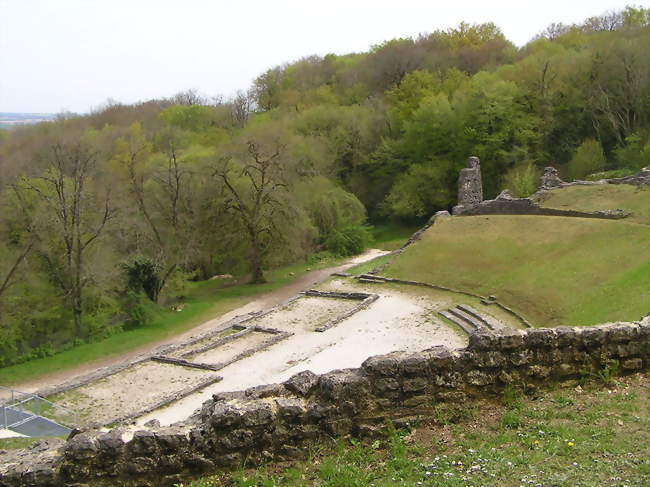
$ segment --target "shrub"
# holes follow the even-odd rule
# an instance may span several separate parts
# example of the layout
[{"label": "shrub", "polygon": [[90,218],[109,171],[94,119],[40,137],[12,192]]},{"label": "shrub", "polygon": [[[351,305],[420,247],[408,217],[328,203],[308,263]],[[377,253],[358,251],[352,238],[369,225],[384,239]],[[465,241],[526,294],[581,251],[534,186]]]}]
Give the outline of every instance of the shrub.
[{"label": "shrub", "polygon": [[568,175],[570,179],[579,179],[596,172],[603,171],[605,168],[606,161],[603,150],[600,143],[596,140],[592,139],[587,139],[577,148],[576,152],[568,165]]},{"label": "shrub", "polygon": [[136,256],[128,261],[123,263],[122,267],[126,275],[128,289],[136,293],[143,291],[151,301],[157,302],[159,293],[161,288],[161,280],[159,276],[159,265],[151,258],[144,256]]},{"label": "shrub", "polygon": [[347,256],[356,255],[362,252],[371,240],[371,235],[368,227],[361,225],[352,225],[339,229],[333,229],[324,242],[327,250],[338,256]]},{"label": "shrub", "polygon": [[644,167],[650,165],[650,141],[644,141],[640,136],[633,134],[626,138],[625,141],[626,145],[614,151],[616,160],[619,167],[628,169],[635,172]]},{"label": "shrub", "polygon": [[154,305],[147,297],[140,293],[132,291],[128,291],[125,295],[122,309],[126,316],[124,323],[124,329],[131,329],[145,326],[152,321],[154,313],[152,308]]},{"label": "shrub", "polygon": [[503,189],[508,189],[515,197],[528,197],[536,191],[539,184],[539,179],[542,172],[530,162],[526,162],[526,163],[518,165],[508,171],[504,178]]}]

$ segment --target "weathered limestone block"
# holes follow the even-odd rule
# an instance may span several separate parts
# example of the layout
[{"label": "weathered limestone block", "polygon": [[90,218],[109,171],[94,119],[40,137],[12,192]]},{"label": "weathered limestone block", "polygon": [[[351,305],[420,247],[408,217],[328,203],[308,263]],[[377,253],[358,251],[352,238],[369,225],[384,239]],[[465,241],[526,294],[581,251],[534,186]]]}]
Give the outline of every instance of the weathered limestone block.
[{"label": "weathered limestone block", "polygon": [[244,426],[251,427],[268,425],[274,421],[275,417],[275,412],[270,402],[264,401],[264,400],[257,399],[245,402],[241,407],[242,419]]},{"label": "weathered limestone block", "polygon": [[425,351],[426,352],[421,352],[411,353],[403,357],[400,362],[400,369],[401,375],[408,376],[414,376],[425,377],[431,374],[429,364],[431,354]]},{"label": "weathered limestone block", "polygon": [[291,391],[303,397],[308,396],[311,391],[315,388],[318,383],[319,377],[311,371],[307,370],[296,374],[283,383],[285,387]]},{"label": "weathered limestone block", "polygon": [[280,417],[291,422],[297,422],[302,419],[306,411],[305,407],[300,399],[292,398],[277,398],[275,401],[278,408],[278,413]]},{"label": "weathered limestone block", "polygon": [[397,376],[399,372],[399,368],[400,358],[402,354],[398,352],[389,354],[374,356],[367,359],[363,362],[361,367],[371,376]]}]

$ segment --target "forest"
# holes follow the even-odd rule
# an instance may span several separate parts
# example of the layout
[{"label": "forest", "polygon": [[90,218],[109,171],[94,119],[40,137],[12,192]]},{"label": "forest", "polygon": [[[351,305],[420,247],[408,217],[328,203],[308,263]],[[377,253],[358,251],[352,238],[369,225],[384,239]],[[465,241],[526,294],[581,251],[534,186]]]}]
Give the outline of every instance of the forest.
[{"label": "forest", "polygon": [[0,366],[7,366],[147,324],[153,310],[182,301],[189,283],[225,274],[244,276],[252,283],[264,282],[266,270],[321,254],[341,256],[357,254],[369,244],[371,225],[388,222],[417,223],[455,203],[458,172],[471,154],[481,157],[486,198],[506,188],[521,197],[536,191],[542,167],[554,165],[567,180],[629,175],[650,163],[650,9],[629,7],[572,25],[552,24],[520,49],[507,39],[495,24],[461,25],[451,29],[386,41],[365,52],[342,55],[311,56],[267,70],[233,97],[207,96],[190,89],[170,97],[129,105],[110,101],[86,115],[60,114],[55,121],[0,131]]}]

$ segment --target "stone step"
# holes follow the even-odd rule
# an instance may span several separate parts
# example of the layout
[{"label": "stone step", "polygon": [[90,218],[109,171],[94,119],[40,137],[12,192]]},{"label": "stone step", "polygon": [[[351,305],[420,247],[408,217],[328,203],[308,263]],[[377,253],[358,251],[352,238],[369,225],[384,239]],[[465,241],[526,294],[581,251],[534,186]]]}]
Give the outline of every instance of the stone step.
[{"label": "stone step", "polygon": [[437,314],[451,321],[460,327],[464,331],[468,334],[471,334],[475,330],[470,324],[447,311],[441,311]]},{"label": "stone step", "polygon": [[498,320],[490,316],[479,314],[481,313],[472,307],[471,305],[461,304],[456,307],[472,316],[483,323],[488,327],[493,330],[499,330],[503,328],[508,328]]},{"label": "stone step", "polygon": [[477,329],[484,328],[486,325],[482,322],[471,315],[465,312],[457,307],[451,307],[448,311],[459,319],[463,320],[469,324],[473,329]]}]

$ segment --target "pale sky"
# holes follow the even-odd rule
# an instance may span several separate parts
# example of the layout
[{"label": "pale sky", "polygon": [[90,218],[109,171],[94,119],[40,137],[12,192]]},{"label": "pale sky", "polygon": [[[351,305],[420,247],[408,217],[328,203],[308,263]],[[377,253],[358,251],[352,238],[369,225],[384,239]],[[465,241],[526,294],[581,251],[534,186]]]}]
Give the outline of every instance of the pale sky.
[{"label": "pale sky", "polygon": [[510,40],[521,46],[552,22],[574,23],[609,10],[619,10],[630,4],[649,8],[650,0],[538,0],[534,1],[468,0],[320,0],[0,0],[0,112],[59,112],[63,110],[83,113],[102,104],[109,98],[126,103],[170,95],[193,87],[206,95],[229,94],[248,87],[253,79],[268,68],[312,54],[343,53],[367,50],[371,45],[393,38],[410,36],[455,26],[461,21],[473,23],[494,21]]}]

